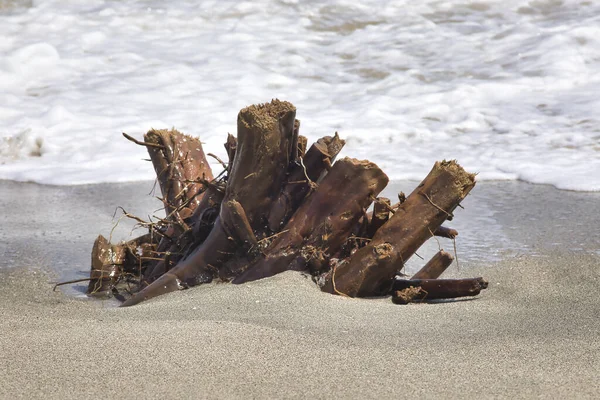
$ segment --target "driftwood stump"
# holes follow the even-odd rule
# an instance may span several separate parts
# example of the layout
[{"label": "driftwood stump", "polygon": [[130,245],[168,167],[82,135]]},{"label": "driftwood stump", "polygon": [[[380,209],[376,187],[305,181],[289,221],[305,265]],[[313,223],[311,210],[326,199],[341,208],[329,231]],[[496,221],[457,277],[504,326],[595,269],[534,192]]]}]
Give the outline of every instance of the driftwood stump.
[{"label": "driftwood stump", "polygon": [[159,295],[220,279],[238,284],[271,276],[287,270],[304,271],[312,275],[323,291],[353,297],[392,294],[395,303],[471,295],[486,287],[483,280],[450,281],[437,279],[453,260],[451,254],[441,251],[410,280],[397,280],[396,275],[420,246],[433,235],[453,238],[459,233],[440,224],[451,219],[453,211],[475,185],[474,175],[466,172],[454,161],[437,162],[427,177],[409,196],[399,195],[400,203],[393,205],[389,199],[377,197],[389,182],[387,176],[372,162],[346,158],[333,162],[345,143],[337,134],[323,137],[309,147],[306,138],[300,135],[295,106],[287,102],[275,100],[269,103],[247,107],[238,114],[237,137],[228,135],[225,147],[228,159],[223,171],[214,177],[199,140],[174,130],[150,130],[141,142],[125,134],[129,140],[147,147],[162,194],[166,217],[152,223],[124,213],[148,229],[147,233],[131,241],[113,245],[100,235],[93,246],[89,294],[113,294],[118,298],[127,297],[122,306],[130,306]]}]

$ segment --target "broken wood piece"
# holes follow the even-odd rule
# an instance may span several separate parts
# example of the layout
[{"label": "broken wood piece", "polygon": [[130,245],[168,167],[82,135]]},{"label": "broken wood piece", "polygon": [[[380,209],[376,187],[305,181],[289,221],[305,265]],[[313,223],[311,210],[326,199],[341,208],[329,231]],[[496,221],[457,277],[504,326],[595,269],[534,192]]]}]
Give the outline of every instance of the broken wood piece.
[{"label": "broken wood piece", "polygon": [[223,147],[225,147],[228,158],[227,172],[229,173],[233,164],[234,159],[237,148],[237,141],[236,137],[230,134],[228,134],[227,140]]},{"label": "broken wood piece", "polygon": [[162,130],[151,130],[144,135],[145,144],[152,145],[147,147],[148,151],[156,172],[165,208],[167,219],[178,220],[182,221],[191,216],[194,210],[200,201],[205,187],[201,182],[213,180],[213,175],[203,150],[199,139],[181,133],[174,129],[170,130],[164,129]]},{"label": "broken wood piece", "polygon": [[99,235],[95,241],[92,249],[90,279],[86,293],[91,296],[101,297],[110,295],[113,288],[120,282],[125,280],[129,282],[139,280],[143,270],[147,266],[156,246],[156,242],[152,235],[149,233],[128,241],[117,244],[110,244],[104,236]]},{"label": "broken wood piece", "polygon": [[388,293],[393,279],[405,263],[444,221],[451,217],[453,211],[475,185],[475,175],[468,173],[454,161],[436,162],[429,174],[383,226],[379,228],[370,242],[356,252],[348,259],[343,261],[325,277],[322,290],[331,293],[340,293],[353,297],[367,297]]},{"label": "broken wood piece", "polygon": [[406,304],[418,300],[423,301],[423,300],[446,299],[475,296],[488,287],[488,282],[479,276],[478,278],[455,279],[416,279],[406,280],[398,279],[393,282],[392,289],[392,301],[397,304]]},{"label": "broken wood piece", "polygon": [[111,245],[104,236],[99,235],[95,241],[92,250],[90,280],[86,294],[97,296],[105,296],[109,294],[111,289],[116,283],[121,274],[121,265],[125,262],[126,254],[126,249],[124,245],[119,246]]},{"label": "broken wood piece", "polygon": [[224,227],[230,231],[229,236],[237,239],[241,245],[248,247],[257,247],[257,240],[253,232],[244,210],[240,203],[235,200],[230,200],[221,204],[221,211],[220,215],[223,222]]},{"label": "broken wood piece", "polygon": [[414,275],[412,276],[411,280],[418,279],[436,279],[453,263],[454,257],[449,253],[442,250],[435,254],[430,261],[424,266]]},{"label": "broken wood piece", "polygon": [[366,237],[372,238],[379,228],[385,224],[388,221],[391,207],[391,202],[389,198],[379,197],[374,203],[372,216],[366,233]]},{"label": "broken wood piece", "polygon": [[458,236],[458,231],[454,229],[443,226],[439,226],[434,232],[434,235],[439,237],[443,237],[453,239],[457,236]]},{"label": "broken wood piece", "polygon": [[300,158],[304,155],[299,155],[299,135],[300,121],[296,119],[294,121],[292,134],[292,138],[289,143],[289,149],[290,159],[287,166],[290,166]]}]

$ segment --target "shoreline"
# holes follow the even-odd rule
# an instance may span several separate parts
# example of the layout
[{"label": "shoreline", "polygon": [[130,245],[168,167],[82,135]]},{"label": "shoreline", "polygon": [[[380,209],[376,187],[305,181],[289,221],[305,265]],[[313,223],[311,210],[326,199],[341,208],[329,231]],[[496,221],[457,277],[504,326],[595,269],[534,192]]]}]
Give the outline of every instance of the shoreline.
[{"label": "shoreline", "polygon": [[[151,190],[152,183],[94,185],[83,187],[44,187],[39,185],[0,182],[3,193],[0,203],[4,210],[28,210],[0,215],[0,314],[0,328],[5,334],[0,336],[0,398],[84,398],[102,396],[160,398],[308,398],[408,396],[447,398],[482,397],[486,398],[561,397],[595,398],[600,392],[600,313],[600,300],[596,294],[600,281],[600,251],[594,231],[600,219],[600,194],[565,192],[543,186],[518,183],[479,183],[448,225],[459,230],[460,271],[453,264],[442,277],[485,277],[491,286],[474,299],[400,306],[392,304],[390,298],[348,299],[320,292],[311,279],[294,271],[242,285],[210,284],[162,296],[129,309],[115,308],[115,303],[82,298],[77,284],[53,293],[51,281],[88,272],[91,245],[98,234],[109,234],[116,204],[142,216],[161,206],[159,202],[144,194]],[[392,182],[384,194],[393,198],[398,190],[411,191],[414,182]],[[434,240],[418,252],[426,259],[439,248]],[[121,222],[113,236],[128,235],[131,227]],[[417,268],[425,262],[414,256],[408,268]],[[451,240],[440,243],[450,250]]]}]

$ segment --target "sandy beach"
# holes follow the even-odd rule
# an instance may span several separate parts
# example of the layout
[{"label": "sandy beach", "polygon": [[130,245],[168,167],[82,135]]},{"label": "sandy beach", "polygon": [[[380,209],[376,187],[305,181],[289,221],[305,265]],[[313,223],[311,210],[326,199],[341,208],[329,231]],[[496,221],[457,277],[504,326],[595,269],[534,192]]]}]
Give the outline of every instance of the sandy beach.
[{"label": "sandy beach", "polygon": [[[158,208],[156,201],[139,195],[152,187],[147,183],[62,187],[0,182],[2,210],[27,209],[30,213],[0,213],[0,331],[0,398],[88,398],[92,397],[179,398],[372,398],[410,396],[420,398],[597,398],[600,394],[600,247],[595,229],[600,221],[600,193],[563,192],[550,187],[511,182],[479,183],[451,225],[459,230],[460,271],[453,265],[445,276],[484,276],[491,286],[476,299],[433,304],[393,305],[389,298],[349,299],[321,293],[307,276],[292,272],[240,286],[212,284],[163,296],[135,307],[120,310],[113,302],[82,298],[80,284],[53,293],[51,281],[77,277],[89,267],[89,250],[97,233],[109,234],[116,204],[144,216]],[[394,182],[387,194],[414,187],[414,182]],[[124,225],[115,230],[115,236],[127,234],[130,228]],[[429,243],[422,256],[437,250],[437,243]],[[411,260],[415,268],[423,261]]]}]

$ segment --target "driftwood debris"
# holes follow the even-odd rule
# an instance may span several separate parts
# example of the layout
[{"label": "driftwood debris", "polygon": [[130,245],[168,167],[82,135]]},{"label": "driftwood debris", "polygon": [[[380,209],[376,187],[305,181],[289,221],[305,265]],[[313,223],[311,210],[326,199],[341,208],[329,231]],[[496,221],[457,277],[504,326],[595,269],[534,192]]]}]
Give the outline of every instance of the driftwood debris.
[{"label": "driftwood debris", "polygon": [[184,135],[175,130],[151,130],[139,141],[124,133],[126,138],[140,145],[146,146],[156,172],[166,216],[151,222],[123,213],[147,229],[147,233],[128,242],[111,245],[102,235],[94,242],[88,295],[112,295],[124,299],[123,306],[129,306],[166,293],[199,285],[217,279],[238,284],[268,277],[289,270],[308,271],[324,292],[352,297],[366,297],[392,294],[395,304],[475,295],[488,284],[481,279],[447,280],[437,279],[453,260],[452,255],[441,250],[411,280],[399,280],[396,276],[419,247],[434,235],[454,239],[458,232],[441,224],[452,219],[454,210],[475,185],[474,175],[466,172],[454,161],[437,162],[430,173],[409,196],[399,195],[400,202],[393,206],[388,198],[377,197],[389,182],[385,173],[375,163],[348,158],[334,161],[345,143],[337,134],[323,137],[309,147],[306,137],[300,135],[295,106],[285,101],[274,100],[269,103],[244,108],[238,115],[237,136],[228,135],[225,145],[227,162],[214,157],[223,165],[223,172],[214,176],[199,139]]}]

